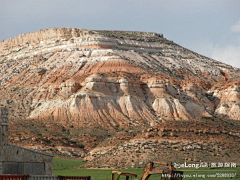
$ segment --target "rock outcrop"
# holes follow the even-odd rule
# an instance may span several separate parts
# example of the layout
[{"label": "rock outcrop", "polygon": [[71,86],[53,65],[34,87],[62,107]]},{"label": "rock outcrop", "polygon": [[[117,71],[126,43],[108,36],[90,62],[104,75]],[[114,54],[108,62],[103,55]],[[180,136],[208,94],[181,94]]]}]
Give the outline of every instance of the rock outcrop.
[{"label": "rock outcrop", "polygon": [[[164,38],[163,34],[142,32],[118,31],[99,31],[71,28],[53,28],[20,35],[0,42],[0,104],[9,108],[9,118],[13,128],[11,141],[22,145],[26,145],[52,152],[59,155],[63,154],[73,156],[85,157],[89,162],[85,165],[90,167],[95,166],[101,162],[106,167],[120,167],[124,166],[133,167],[141,166],[150,159],[156,159],[156,153],[164,156],[163,160],[184,160],[185,156],[193,156],[189,159],[201,160],[205,157],[211,160],[230,158],[234,160],[239,154],[235,148],[235,142],[239,141],[240,99],[240,70],[233,67],[203,56],[182,47]],[[171,122],[179,123],[174,129]],[[206,122],[217,123],[207,125],[203,126]],[[214,126],[223,128],[214,131]],[[164,127],[164,123],[170,123],[169,127]],[[195,127],[193,122],[199,122]],[[201,155],[200,151],[206,154]]]},{"label": "rock outcrop", "polygon": [[215,90],[213,94],[215,97],[219,99],[219,103],[216,109],[215,114],[217,116],[221,118],[236,119],[240,120],[239,119],[240,113],[239,115],[240,109],[240,89],[238,85],[234,85],[232,86],[228,86],[225,90],[225,88],[221,90]]},{"label": "rock outcrop", "polygon": [[[166,120],[191,120],[214,116],[239,120],[240,116],[239,112],[239,69],[230,66],[205,57],[184,48],[164,38],[162,34],[138,32],[108,31],[94,31],[72,28],[54,28],[21,35],[0,42],[1,82],[1,103],[13,109],[12,119],[16,118],[40,119],[59,122],[63,124],[70,123],[82,126],[111,128],[118,126],[125,128],[136,126],[154,125]],[[214,93],[210,92],[216,82],[229,82],[236,81],[235,87],[226,86],[225,90],[214,89]]]}]

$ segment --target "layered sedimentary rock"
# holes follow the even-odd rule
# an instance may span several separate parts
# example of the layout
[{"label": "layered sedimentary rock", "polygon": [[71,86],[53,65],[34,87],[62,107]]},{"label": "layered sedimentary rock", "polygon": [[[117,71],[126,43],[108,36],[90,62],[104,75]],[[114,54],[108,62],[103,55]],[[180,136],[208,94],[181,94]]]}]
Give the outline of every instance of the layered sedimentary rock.
[{"label": "layered sedimentary rock", "polygon": [[[111,128],[118,127],[125,128],[138,126],[155,125],[168,120],[195,120],[204,117],[218,116],[231,119],[240,120],[239,101],[239,85],[240,70],[200,55],[184,48],[164,38],[162,34],[155,33],[112,31],[95,31],[72,28],[54,28],[21,35],[0,42],[0,59],[1,67],[0,71],[1,77],[0,102],[11,109],[10,118],[31,119],[41,119],[47,122],[53,121],[63,124],[72,124],[83,127],[94,127]],[[226,85],[224,90],[213,86],[219,82],[227,84],[234,81],[236,85],[233,87]]]},{"label": "layered sedimentary rock", "polygon": [[215,113],[215,115],[222,118],[235,119],[239,119],[240,105],[240,89],[238,85],[234,85],[226,87],[224,89],[220,90],[215,90],[213,94],[215,97],[219,99],[219,103],[217,106]]}]

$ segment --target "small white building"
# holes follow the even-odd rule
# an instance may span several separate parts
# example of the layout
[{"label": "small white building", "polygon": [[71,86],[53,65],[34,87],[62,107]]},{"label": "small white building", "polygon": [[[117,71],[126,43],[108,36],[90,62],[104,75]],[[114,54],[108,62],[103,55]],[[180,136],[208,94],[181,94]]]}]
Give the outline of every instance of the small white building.
[{"label": "small white building", "polygon": [[0,107],[0,148],[1,146],[0,153],[0,174],[21,174],[42,175],[52,175],[53,171],[53,157],[52,155],[39,152],[21,147],[14,145],[8,144],[8,111],[6,107]]}]

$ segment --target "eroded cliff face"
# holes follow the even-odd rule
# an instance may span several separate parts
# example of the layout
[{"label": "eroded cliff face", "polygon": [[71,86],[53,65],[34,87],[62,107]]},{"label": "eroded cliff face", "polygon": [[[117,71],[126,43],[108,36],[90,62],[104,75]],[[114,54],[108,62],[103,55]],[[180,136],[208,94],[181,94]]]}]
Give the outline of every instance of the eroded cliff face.
[{"label": "eroded cliff face", "polygon": [[[98,127],[114,129],[114,127],[126,128],[140,126],[152,126],[168,120],[194,120],[212,116],[240,120],[239,101],[240,70],[230,66],[205,57],[184,48],[164,38],[162,34],[137,32],[105,31],[94,31],[72,28],[54,28],[25,34],[0,42],[0,59],[1,67],[0,71],[1,77],[0,102],[11,109],[10,119],[41,119],[47,122],[57,122],[63,124],[71,124],[82,127]],[[224,89],[213,86],[220,82],[224,85]],[[232,87],[231,82],[236,84]]]},{"label": "eroded cliff face", "polygon": [[227,87],[226,85],[222,87],[219,89],[215,90],[212,92],[214,97],[216,98],[219,103],[217,105],[214,115],[216,115],[218,117],[228,119],[234,119],[239,120],[240,104],[240,89],[239,84],[238,86],[236,82],[235,84],[229,84]]},{"label": "eroded cliff face", "polygon": [[155,33],[114,31],[95,31],[72,28],[53,28],[25,34],[0,42],[0,104],[9,107],[10,128],[10,142],[16,144],[39,150],[43,149],[58,155],[66,155],[85,158],[89,162],[84,166],[89,167],[132,167],[143,166],[148,160],[183,161],[210,161],[217,162],[234,161],[240,156],[235,144],[239,142],[240,102],[240,70],[200,55],[184,48],[164,38],[162,34]]}]

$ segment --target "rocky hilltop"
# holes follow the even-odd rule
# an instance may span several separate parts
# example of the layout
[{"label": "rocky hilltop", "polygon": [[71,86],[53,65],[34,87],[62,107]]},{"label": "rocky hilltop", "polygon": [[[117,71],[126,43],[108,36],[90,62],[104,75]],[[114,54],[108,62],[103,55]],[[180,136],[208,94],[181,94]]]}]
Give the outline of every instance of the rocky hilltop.
[{"label": "rocky hilltop", "polygon": [[[115,31],[99,31],[71,28],[53,28],[20,35],[0,42],[0,103],[10,109],[10,120],[16,124],[24,120],[28,122],[43,122],[47,124],[57,124],[63,127],[73,128],[102,129],[112,133],[132,129],[152,127],[160,125],[165,122],[174,120],[183,121],[197,121],[206,118],[213,118],[225,120],[240,120],[240,69],[219,62],[196,53],[180,46],[173,42],[166,39],[162,34],[147,32]],[[96,147],[104,138],[100,139],[95,140]]]}]

